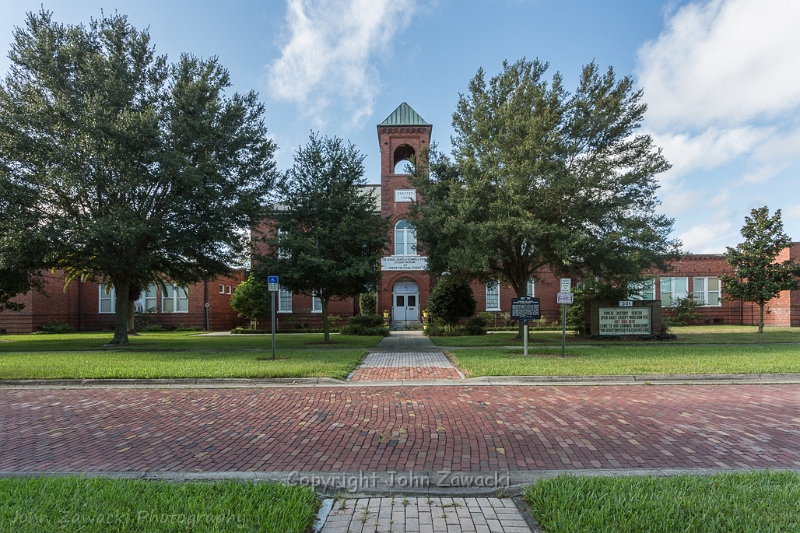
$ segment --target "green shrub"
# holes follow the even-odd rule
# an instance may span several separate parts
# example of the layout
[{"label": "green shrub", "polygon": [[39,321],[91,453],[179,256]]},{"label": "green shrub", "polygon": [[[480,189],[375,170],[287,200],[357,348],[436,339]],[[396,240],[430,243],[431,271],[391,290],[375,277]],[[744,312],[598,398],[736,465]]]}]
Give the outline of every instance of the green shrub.
[{"label": "green shrub", "polygon": [[348,324],[352,326],[371,327],[383,326],[383,318],[376,314],[362,314],[353,316],[348,319]]},{"label": "green shrub", "polygon": [[344,335],[359,336],[381,336],[386,337],[390,334],[388,326],[373,326],[371,327],[359,325],[349,325],[343,326],[340,330],[340,334]]},{"label": "green shrub", "polygon": [[197,326],[181,324],[178,324],[175,329],[175,331],[201,331],[204,329],[198,326]]},{"label": "green shrub", "polygon": [[359,294],[359,300],[360,314],[365,315],[372,315],[377,313],[377,295],[372,292],[367,293]]},{"label": "green shrub", "polygon": [[481,314],[474,316],[467,319],[464,329],[467,335],[482,335],[486,334],[486,319]]},{"label": "green shrub", "polygon": [[56,334],[71,333],[75,330],[68,324],[63,322],[56,321],[52,321],[40,326],[41,331],[36,333],[45,334]]},{"label": "green shrub", "polygon": [[161,325],[156,323],[152,323],[142,326],[141,328],[137,327],[137,331],[146,332],[163,332],[167,330]]},{"label": "green shrub", "polygon": [[460,281],[450,277],[444,277],[430,294],[428,301],[428,311],[433,317],[441,320],[454,327],[460,319],[472,316],[476,310],[476,302],[470,284],[464,281]]}]

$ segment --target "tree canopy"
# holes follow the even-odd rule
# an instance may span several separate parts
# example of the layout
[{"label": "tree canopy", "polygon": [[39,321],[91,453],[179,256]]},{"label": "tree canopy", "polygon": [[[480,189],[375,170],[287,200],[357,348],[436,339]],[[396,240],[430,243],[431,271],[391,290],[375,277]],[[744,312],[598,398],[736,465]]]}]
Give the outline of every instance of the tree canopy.
[{"label": "tree canopy", "polygon": [[365,185],[363,157],[352,144],[347,145],[339,138],[319,137],[312,133],[308,144],[295,152],[293,165],[282,178],[277,187],[279,203],[271,213],[265,240],[267,252],[257,257],[256,272],[263,279],[268,275],[279,275],[281,286],[293,292],[320,298],[325,339],[329,342],[328,307],[329,301],[356,296],[379,281],[378,263],[388,242],[388,221],[376,213],[376,199]]},{"label": "tree canopy", "polygon": [[156,56],[147,31],[136,30],[123,15],[104,16],[86,26],[63,25],[53,21],[49,12],[28,15],[26,27],[16,29],[10,55],[12,67],[0,86],[0,188],[18,191],[17,213],[0,215],[0,226],[15,230],[3,242],[6,252],[29,257],[35,252],[37,266],[64,271],[67,283],[74,278],[98,279],[114,287],[117,298],[114,343],[127,343],[126,325],[131,302],[150,282],[166,282],[182,286],[226,272],[242,258],[249,244],[244,230],[260,219],[275,177],[274,148],[262,119],[264,109],[254,94],[225,96],[231,80],[216,58],[202,60],[186,54],[171,65],[165,56]]},{"label": "tree canopy", "polygon": [[577,91],[571,96],[563,88],[561,75],[557,73],[550,80],[544,79],[548,64],[524,59],[512,64],[504,63],[502,71],[487,82],[482,68],[470,82],[467,93],[461,95],[453,118],[452,159],[434,148],[421,154],[414,180],[424,199],[412,208],[418,237],[428,256],[429,269],[434,276],[446,272],[453,276],[482,281],[497,280],[513,288],[518,296],[525,296],[528,279],[540,279],[546,271],[582,279],[601,279],[608,283],[627,286],[628,281],[640,279],[646,269],[664,269],[680,245],[669,237],[673,221],[656,213],[656,176],[670,167],[649,136],[637,133],[645,113],[641,90],[635,91],[631,77],[618,79],[611,68],[602,74],[594,63],[584,66]]},{"label": "tree canopy", "polygon": [[268,286],[251,273],[248,279],[238,285],[231,298],[231,307],[238,312],[238,317],[250,319],[252,329],[257,329],[258,325],[258,319],[263,318],[267,318],[271,316],[271,294],[268,290]]},{"label": "tree canopy", "polygon": [[745,216],[745,223],[740,232],[745,240],[734,248],[728,247],[725,258],[734,271],[733,275],[720,276],[725,298],[755,303],[759,306],[759,315],[758,332],[763,334],[765,304],[779,295],[781,291],[800,289],[800,266],[790,258],[777,262],[778,255],[793,243],[784,232],[779,208],[771,218],[767,206],[751,210],[750,216]]}]

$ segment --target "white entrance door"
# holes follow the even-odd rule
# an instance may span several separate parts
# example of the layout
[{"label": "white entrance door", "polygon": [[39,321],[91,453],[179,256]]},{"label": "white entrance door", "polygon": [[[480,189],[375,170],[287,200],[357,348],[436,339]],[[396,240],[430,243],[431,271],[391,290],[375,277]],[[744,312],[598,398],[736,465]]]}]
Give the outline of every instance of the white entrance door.
[{"label": "white entrance door", "polygon": [[419,299],[419,290],[417,284],[412,281],[396,282],[393,291],[393,310],[392,317],[394,321],[419,321],[419,309],[418,305]]}]

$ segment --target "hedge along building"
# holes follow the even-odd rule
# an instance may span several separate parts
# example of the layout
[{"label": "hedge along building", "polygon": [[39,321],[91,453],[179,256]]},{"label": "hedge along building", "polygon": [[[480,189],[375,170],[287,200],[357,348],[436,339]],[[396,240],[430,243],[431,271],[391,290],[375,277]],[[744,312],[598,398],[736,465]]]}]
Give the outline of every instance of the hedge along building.
[{"label": "hedge along building", "polygon": [[[413,108],[404,102],[376,127],[380,150],[380,185],[365,186],[365,193],[375,197],[375,211],[391,221],[389,245],[379,266],[381,274],[377,297],[379,314],[387,311],[394,326],[419,325],[432,288],[430,277],[425,270],[427,263],[423,243],[419,243],[408,213],[412,202],[420,200],[411,183],[406,167],[410,158],[431,143],[432,127]],[[676,300],[691,295],[703,304],[697,308],[701,324],[757,324],[759,307],[749,303],[724,299],[719,276],[731,271],[722,254],[689,254],[674,263],[671,272],[656,274],[645,283],[643,299],[661,301],[662,316],[670,316]],[[281,290],[278,295],[277,312],[278,328],[283,330],[307,327],[319,327],[321,323],[321,306],[318,299]],[[505,325],[515,293],[511,288],[496,283],[476,284],[472,285],[478,311],[488,311],[495,315],[495,325]],[[800,326],[800,291],[786,291],[769,303],[765,323],[774,326]],[[556,301],[560,280],[545,270],[537,283],[529,279],[526,294],[540,298],[543,317],[549,322],[559,321],[560,309]],[[330,302],[329,313],[344,319],[359,312],[357,299],[349,298]],[[778,259],[800,258],[800,242],[784,251]],[[265,221],[254,232],[254,239],[272,231],[269,221]]]}]

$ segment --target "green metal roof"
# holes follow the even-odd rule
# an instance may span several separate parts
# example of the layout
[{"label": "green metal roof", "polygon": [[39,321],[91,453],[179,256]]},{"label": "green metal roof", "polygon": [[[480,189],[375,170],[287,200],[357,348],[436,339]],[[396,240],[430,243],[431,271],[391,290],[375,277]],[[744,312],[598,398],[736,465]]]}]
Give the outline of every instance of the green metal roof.
[{"label": "green metal roof", "polygon": [[430,126],[411,106],[404,102],[399,106],[378,126],[383,126],[387,125],[392,126],[421,125]]}]

